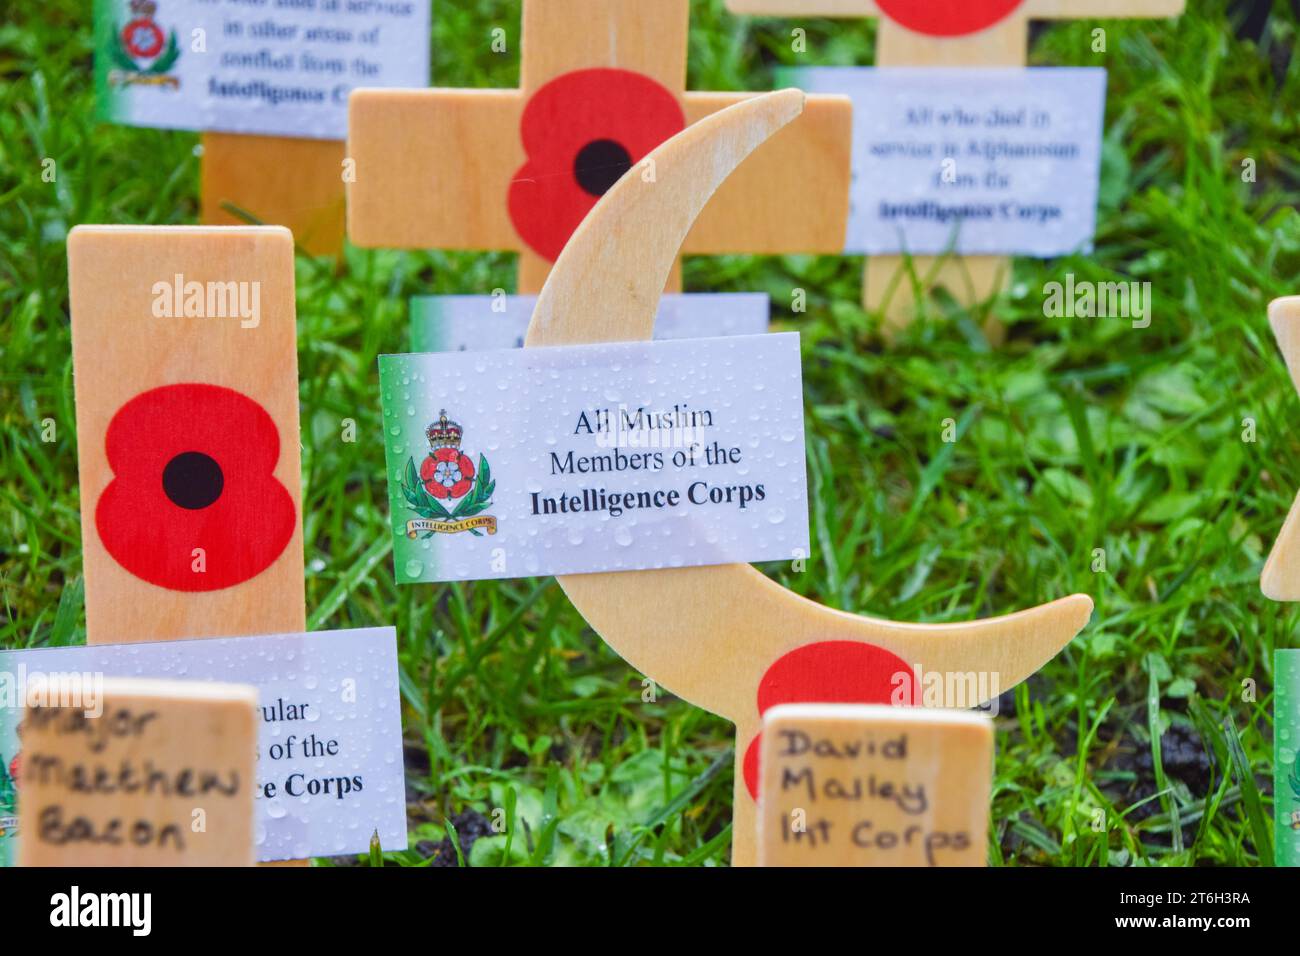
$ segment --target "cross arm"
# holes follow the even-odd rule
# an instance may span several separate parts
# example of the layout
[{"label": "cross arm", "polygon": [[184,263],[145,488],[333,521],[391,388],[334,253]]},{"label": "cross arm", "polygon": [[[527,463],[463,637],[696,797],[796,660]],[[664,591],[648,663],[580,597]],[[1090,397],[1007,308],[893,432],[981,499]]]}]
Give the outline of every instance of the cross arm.
[{"label": "cross arm", "polygon": [[[852,106],[848,98],[837,96],[808,96],[803,114],[779,131],[762,149],[751,154],[720,187],[691,230],[681,250],[687,254],[751,253],[755,254],[810,253],[842,253],[846,230],[851,159]],[[754,95],[747,93],[688,92],[683,99],[688,125]]]},{"label": "cross arm", "polygon": [[512,176],[525,160],[518,132],[525,99],[518,90],[429,89],[425,90],[362,89],[350,97],[348,155],[355,163],[354,181],[348,183],[348,234],[354,244],[364,247],[435,248],[494,250],[518,250],[520,245],[504,201]]}]

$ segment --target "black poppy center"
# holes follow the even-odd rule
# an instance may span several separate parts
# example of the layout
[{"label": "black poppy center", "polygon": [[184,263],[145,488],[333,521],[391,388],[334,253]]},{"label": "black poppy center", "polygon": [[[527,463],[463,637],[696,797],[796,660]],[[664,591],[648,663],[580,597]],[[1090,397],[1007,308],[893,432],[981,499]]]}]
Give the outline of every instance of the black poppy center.
[{"label": "black poppy center", "polygon": [[177,506],[191,510],[203,509],[214,503],[221,495],[224,485],[224,478],[221,468],[215,460],[202,452],[188,451],[177,455],[168,462],[163,471],[162,481],[165,494]]},{"label": "black poppy center", "polygon": [[583,190],[594,196],[603,196],[632,165],[631,155],[620,143],[605,138],[587,143],[578,153],[575,159],[574,170],[577,181]]}]

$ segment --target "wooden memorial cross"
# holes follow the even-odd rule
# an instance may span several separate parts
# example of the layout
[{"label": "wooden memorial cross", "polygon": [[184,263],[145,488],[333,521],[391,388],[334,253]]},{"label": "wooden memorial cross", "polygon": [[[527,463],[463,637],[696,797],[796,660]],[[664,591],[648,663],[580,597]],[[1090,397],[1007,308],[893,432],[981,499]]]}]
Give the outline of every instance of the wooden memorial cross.
[{"label": "wooden memorial cross", "polygon": [[[559,580],[569,598],[603,639],[640,672],[683,698],[735,722],[737,729],[733,862],[741,866],[755,863],[759,738],[764,713],[785,703],[893,703],[901,682],[918,683],[925,673],[985,675],[985,689],[971,692],[976,699],[946,702],[945,706],[974,707],[1016,684],[1050,660],[1088,621],[1093,601],[1081,593],[1003,617],[952,624],[910,624],[865,617],[825,607],[791,592],[747,564],[732,564],[674,569],[560,576]],[[692,125],[650,153],[659,173],[654,184],[629,175],[613,186],[568,242],[538,299],[525,342],[525,347],[651,339],[659,296],[687,232],[717,187],[751,152],[798,116],[805,100],[801,91],[788,90],[746,100]],[[669,625],[646,609],[668,609]]]},{"label": "wooden memorial cross", "polygon": [[[23,761],[18,864],[22,866],[252,866],[255,862],[254,801],[257,742],[257,692],[253,686],[200,682],[105,678],[99,688],[61,683],[60,687],[79,691],[65,700],[28,704],[22,723]],[[102,776],[115,784],[102,790],[80,786],[78,780],[98,780]],[[135,789],[116,785],[129,779]]]},{"label": "wooden memorial cross", "polygon": [[213,132],[202,134],[201,187],[201,222],[216,225],[238,225],[247,222],[229,207],[237,207],[267,223],[287,226],[303,250],[312,255],[336,255],[342,248],[345,220],[345,190],[343,181],[344,141]]},{"label": "wooden memorial cross", "polygon": [[306,631],[293,236],[283,227],[176,227],[78,226],[69,234],[68,249],[88,644],[116,643]]},{"label": "wooden memorial cross", "polygon": [[[682,128],[754,94],[685,91],[689,0],[522,0],[521,89],[356,90],[350,100],[348,155],[356,162],[355,182],[348,182],[348,235],[362,247],[510,250],[520,252],[518,292],[537,292],[575,226],[621,174]],[[850,173],[851,105],[845,97],[813,97],[803,118],[733,176],[691,232],[682,250],[686,254],[836,252],[843,250]],[[641,177],[652,180],[660,171],[642,166]],[[680,288],[680,273],[674,268],[670,289]]]},{"label": "wooden memorial cross", "polygon": [[[1261,589],[1265,596],[1275,601],[1284,602],[1300,601],[1300,495],[1297,495],[1266,561],[1261,576]],[[1268,313],[1269,321],[1294,385],[1300,392],[1300,295],[1275,299],[1270,303]]]},{"label": "wooden memorial cross", "polygon": [[283,227],[178,227],[78,226],[68,240],[88,643],[112,643],[304,631],[305,617],[293,248],[292,235]]},{"label": "wooden memorial cross", "polygon": [[985,866],[993,760],[993,729],[990,719],[975,712],[875,705],[789,704],[773,707],[763,718],[758,863],[767,866]]},{"label": "wooden memorial cross", "polygon": [[[880,67],[1010,67],[1027,65],[1029,22],[1034,19],[1096,18],[1157,18],[1181,14],[1186,0],[726,0],[727,9],[737,14],[844,18],[879,17],[875,63]],[[983,301],[1010,285],[1010,260],[1000,256],[914,256],[911,262],[924,291],[945,285],[958,301],[971,304]],[[868,257],[864,278],[863,301],[865,308],[884,310],[887,332],[909,324],[916,310],[912,284],[902,272],[904,261],[900,256]]]}]

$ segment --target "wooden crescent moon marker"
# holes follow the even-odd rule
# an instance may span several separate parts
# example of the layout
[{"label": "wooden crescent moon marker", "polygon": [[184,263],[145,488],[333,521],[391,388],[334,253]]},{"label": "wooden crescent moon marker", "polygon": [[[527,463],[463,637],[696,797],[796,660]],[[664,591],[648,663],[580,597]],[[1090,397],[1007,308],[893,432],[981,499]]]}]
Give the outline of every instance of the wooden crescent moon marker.
[{"label": "wooden crescent moon marker", "polygon": [[[755,806],[742,775],[745,748],[761,729],[758,693],[771,665],[797,649],[826,642],[870,643],[925,671],[997,674],[997,693],[1023,680],[1055,655],[1088,622],[1092,599],[1080,594],[1003,617],[956,624],[909,624],[859,616],[825,607],[787,590],[747,564],[662,570],[561,576],[558,580],[572,602],[605,641],[638,670],[682,698],[736,722],[738,736],[733,863],[751,866],[755,860]],[[798,90],[784,90],[742,102],[699,121],[657,148],[607,192],[570,239],[539,296],[524,345],[537,346],[651,339],[660,294],[684,237],[714,191],[749,154],[801,112],[805,96]]]},{"label": "wooden crescent moon marker", "polygon": [[[1264,595],[1274,601],[1285,602],[1300,601],[1300,495],[1298,495],[1279,533],[1261,574],[1261,589]],[[1268,313],[1269,321],[1295,387],[1300,391],[1300,295],[1275,299],[1270,303]]]}]

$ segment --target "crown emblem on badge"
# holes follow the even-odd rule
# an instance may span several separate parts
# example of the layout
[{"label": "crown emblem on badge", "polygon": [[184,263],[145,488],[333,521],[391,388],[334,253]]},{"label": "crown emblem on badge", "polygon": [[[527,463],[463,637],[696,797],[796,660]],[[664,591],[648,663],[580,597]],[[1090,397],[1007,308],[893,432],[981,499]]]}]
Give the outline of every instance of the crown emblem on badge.
[{"label": "crown emblem on badge", "polygon": [[440,417],[438,421],[430,424],[426,429],[426,437],[432,449],[445,448],[459,448],[463,434],[463,429],[459,424],[448,419],[445,409],[440,412]]}]

